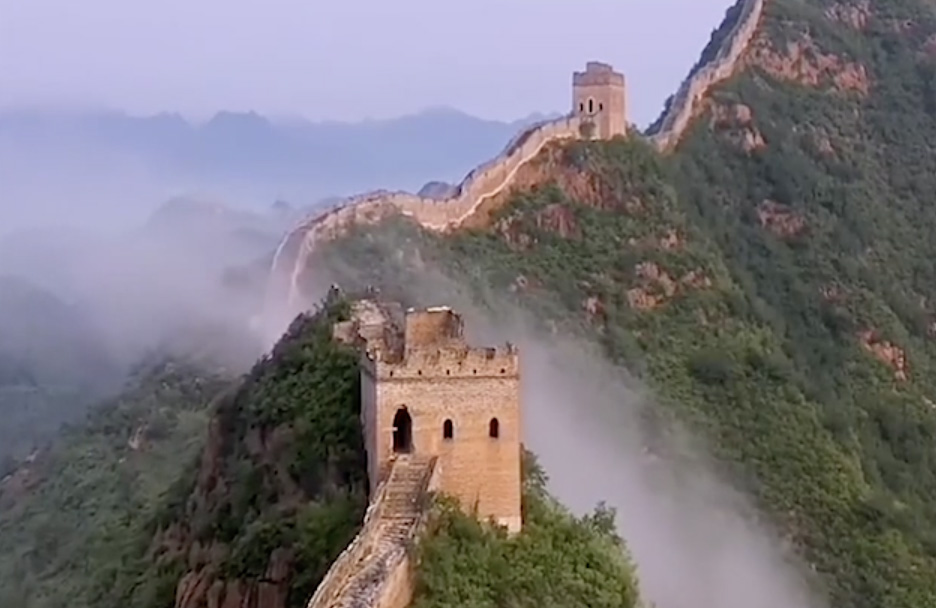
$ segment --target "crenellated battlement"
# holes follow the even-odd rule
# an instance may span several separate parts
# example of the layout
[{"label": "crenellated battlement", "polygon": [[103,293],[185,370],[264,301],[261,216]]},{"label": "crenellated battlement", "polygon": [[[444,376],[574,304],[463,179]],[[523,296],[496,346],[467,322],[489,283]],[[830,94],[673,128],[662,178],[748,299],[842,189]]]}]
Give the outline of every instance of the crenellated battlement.
[{"label": "crenellated battlement", "polygon": [[420,349],[411,352],[402,362],[387,362],[369,359],[367,372],[379,381],[386,382],[419,380],[424,381],[443,381],[447,379],[480,378],[511,378],[515,379],[519,377],[519,354],[516,348],[509,346],[503,349],[470,347],[462,348]]},{"label": "crenellated battlement", "polygon": [[360,348],[362,419],[372,493],[378,490],[395,458],[404,455],[439,458],[440,489],[483,517],[492,517],[514,533],[521,528],[520,442],[521,438],[519,350],[509,342],[502,348],[471,346],[465,338],[463,317],[448,307],[403,310],[399,307],[371,300],[353,303],[351,318],[334,326],[335,338]]},{"label": "crenellated battlement", "polygon": [[334,335],[346,342],[359,341],[362,346],[362,372],[375,380],[384,382],[418,380],[430,382],[448,379],[469,378],[516,378],[519,374],[519,353],[516,347],[508,343],[502,348],[469,346],[463,336],[464,326],[462,317],[447,307],[439,307],[406,311],[402,324],[394,320],[390,308],[371,301],[362,301],[355,304],[356,315],[353,320],[335,324]]},{"label": "crenellated battlement", "polygon": [[594,61],[588,61],[584,72],[573,72],[573,86],[617,86],[622,87],[626,86],[625,78],[622,74],[615,72],[612,66],[605,63]]}]

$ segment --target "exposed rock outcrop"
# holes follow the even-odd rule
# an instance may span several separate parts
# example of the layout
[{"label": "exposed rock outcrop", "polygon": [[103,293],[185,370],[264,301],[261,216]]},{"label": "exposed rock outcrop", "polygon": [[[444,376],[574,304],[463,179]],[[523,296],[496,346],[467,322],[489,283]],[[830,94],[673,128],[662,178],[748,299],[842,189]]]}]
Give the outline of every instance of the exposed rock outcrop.
[{"label": "exposed rock outcrop", "polygon": [[790,238],[800,234],[806,229],[806,221],[801,215],[797,214],[788,206],[769,200],[765,200],[758,206],[757,213],[760,225],[775,235],[782,238]]},{"label": "exposed rock outcrop", "polygon": [[820,87],[831,86],[834,90],[856,92],[862,95],[867,95],[871,87],[870,77],[864,65],[821,50],[808,34],[802,34],[798,40],[788,41],[784,47],[778,48],[765,36],[761,36],[753,42],[749,56],[749,63],[776,79],[812,87]]},{"label": "exposed rock outcrop", "polygon": [[767,144],[763,136],[753,123],[753,113],[748,105],[738,103],[730,105],[713,104],[712,115],[709,125],[737,147],[748,153],[764,148]]},{"label": "exposed rock outcrop", "polygon": [[880,361],[892,369],[896,380],[903,382],[907,380],[909,372],[906,354],[903,349],[889,341],[881,339],[877,332],[873,330],[863,330],[858,336],[860,343],[865,350],[873,355]]},{"label": "exposed rock outcrop", "polygon": [[682,291],[690,289],[703,289],[711,286],[711,279],[700,269],[690,271],[676,281],[669,273],[654,262],[642,262],[635,267],[635,277],[637,281],[637,285],[627,291],[626,296],[630,307],[640,311],[652,310],[664,304]]},{"label": "exposed rock outcrop", "polygon": [[827,8],[824,14],[830,19],[834,21],[840,22],[856,30],[863,31],[867,28],[870,19],[872,15],[870,0],[859,0],[858,2],[852,3],[839,2]]}]

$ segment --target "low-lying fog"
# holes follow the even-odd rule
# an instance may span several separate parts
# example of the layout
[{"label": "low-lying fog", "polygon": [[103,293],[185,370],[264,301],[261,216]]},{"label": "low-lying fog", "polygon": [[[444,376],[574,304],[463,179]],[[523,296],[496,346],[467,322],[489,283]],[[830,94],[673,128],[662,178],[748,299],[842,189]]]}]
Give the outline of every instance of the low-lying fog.
[{"label": "low-lying fog", "polygon": [[[665,435],[649,430],[647,415],[655,406],[651,395],[624,370],[612,366],[589,344],[541,330],[529,316],[490,291],[479,301],[454,282],[437,274],[422,272],[420,284],[405,286],[405,296],[424,305],[450,305],[464,315],[467,335],[474,344],[503,345],[506,339],[521,348],[524,436],[527,447],[536,453],[549,478],[550,491],[577,514],[589,512],[601,501],[617,510],[617,525],[635,560],[643,596],[659,608],[819,608],[826,606],[821,594],[809,586],[810,570],[792,554],[780,535],[761,519],[744,496],[716,475],[702,443],[680,429],[670,429]],[[323,296],[330,282],[326,273],[315,287]],[[484,308],[497,310],[495,319]],[[344,268],[353,277],[356,269]]]}]

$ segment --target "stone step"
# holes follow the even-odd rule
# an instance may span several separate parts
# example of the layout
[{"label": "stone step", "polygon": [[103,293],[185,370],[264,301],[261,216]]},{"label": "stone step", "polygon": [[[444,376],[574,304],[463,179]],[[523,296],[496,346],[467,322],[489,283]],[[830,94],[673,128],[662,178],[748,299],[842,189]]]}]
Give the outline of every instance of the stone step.
[{"label": "stone step", "polygon": [[422,497],[432,471],[433,458],[428,457],[406,456],[397,458],[390,467],[376,525],[364,541],[365,547],[348,574],[341,582],[338,592],[324,603],[320,608],[368,608],[374,606],[380,599],[379,595],[390,571],[404,555],[422,515],[424,504]]}]

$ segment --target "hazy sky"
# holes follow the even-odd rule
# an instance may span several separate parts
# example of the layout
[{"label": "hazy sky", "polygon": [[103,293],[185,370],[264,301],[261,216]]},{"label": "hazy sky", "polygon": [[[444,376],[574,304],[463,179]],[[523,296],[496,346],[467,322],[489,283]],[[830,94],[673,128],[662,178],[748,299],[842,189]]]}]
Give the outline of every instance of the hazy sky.
[{"label": "hazy sky", "polygon": [[0,0],[0,106],[39,102],[103,104],[141,114],[167,110],[198,117],[223,109],[299,115],[312,119],[353,119],[394,116],[434,105],[450,105],[483,117],[510,119],[536,111],[567,111],[571,73],[591,58],[612,63],[629,78],[630,119],[642,126],[654,118],[666,97],[675,89],[734,0],[344,0],[328,2],[305,0]]}]

